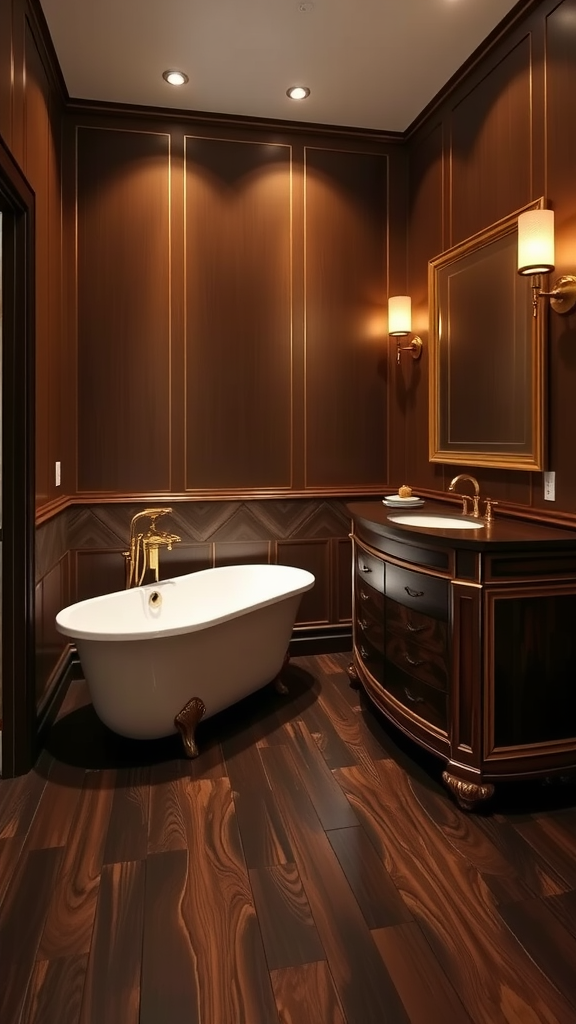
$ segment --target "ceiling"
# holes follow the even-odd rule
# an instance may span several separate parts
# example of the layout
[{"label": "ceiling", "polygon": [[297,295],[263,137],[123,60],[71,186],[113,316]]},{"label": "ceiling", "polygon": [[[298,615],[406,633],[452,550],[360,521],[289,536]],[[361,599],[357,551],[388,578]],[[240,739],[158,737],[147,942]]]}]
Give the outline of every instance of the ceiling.
[{"label": "ceiling", "polygon": [[[287,120],[403,132],[486,37],[516,4],[518,0],[40,0],[71,98]],[[189,76],[189,82],[178,89],[163,82],[162,71],[178,67]],[[287,99],[286,88],[299,83],[310,87],[309,99],[299,102]]]}]

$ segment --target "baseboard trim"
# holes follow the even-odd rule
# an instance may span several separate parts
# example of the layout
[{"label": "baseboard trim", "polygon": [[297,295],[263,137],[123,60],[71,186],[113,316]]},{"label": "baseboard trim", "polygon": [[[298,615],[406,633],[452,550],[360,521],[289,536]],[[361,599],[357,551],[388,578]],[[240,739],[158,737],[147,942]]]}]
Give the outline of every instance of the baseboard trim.
[{"label": "baseboard trim", "polygon": [[83,675],[78,655],[75,647],[70,646],[59,665],[54,675],[47,699],[43,703],[37,714],[37,749],[38,753],[44,748],[47,736],[57,716],[69,686],[74,680],[82,679]]},{"label": "baseboard trim", "polygon": [[295,627],[289,647],[289,654],[294,657],[344,652],[352,650],[352,628],[350,624],[342,626],[314,627]]}]

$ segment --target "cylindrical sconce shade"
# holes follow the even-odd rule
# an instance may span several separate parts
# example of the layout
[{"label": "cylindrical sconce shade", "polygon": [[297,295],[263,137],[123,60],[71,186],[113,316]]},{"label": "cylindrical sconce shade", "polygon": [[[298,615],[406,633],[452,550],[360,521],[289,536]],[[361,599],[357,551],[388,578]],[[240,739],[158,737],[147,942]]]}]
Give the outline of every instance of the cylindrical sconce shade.
[{"label": "cylindrical sconce shade", "polygon": [[388,332],[390,336],[405,336],[411,332],[411,297],[406,295],[399,295],[388,298]]},{"label": "cylindrical sconce shade", "polygon": [[525,212],[518,216],[518,273],[525,275],[534,275],[548,273],[554,269],[554,212],[550,210],[539,209]]}]

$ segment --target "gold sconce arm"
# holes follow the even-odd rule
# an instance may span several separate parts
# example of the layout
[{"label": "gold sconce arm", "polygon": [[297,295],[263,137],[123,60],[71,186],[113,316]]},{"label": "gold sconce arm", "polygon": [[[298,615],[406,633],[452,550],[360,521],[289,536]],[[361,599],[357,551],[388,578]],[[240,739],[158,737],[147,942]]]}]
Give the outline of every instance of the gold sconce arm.
[{"label": "gold sconce arm", "polygon": [[397,342],[397,364],[399,364],[401,352],[410,352],[414,360],[418,360],[422,354],[423,344],[421,339],[419,336],[415,336],[412,340],[409,345],[402,347],[399,340]]}]

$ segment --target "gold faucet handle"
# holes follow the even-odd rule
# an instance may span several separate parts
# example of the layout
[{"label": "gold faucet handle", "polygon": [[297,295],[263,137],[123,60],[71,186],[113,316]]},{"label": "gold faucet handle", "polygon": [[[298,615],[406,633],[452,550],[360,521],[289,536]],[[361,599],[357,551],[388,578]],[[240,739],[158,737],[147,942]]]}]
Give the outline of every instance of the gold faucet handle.
[{"label": "gold faucet handle", "polygon": [[470,497],[467,495],[461,495],[462,501],[462,511],[463,515],[469,515],[469,503]]},{"label": "gold faucet handle", "polygon": [[487,523],[491,523],[494,518],[492,508],[499,503],[490,498],[486,498],[485,503],[485,511],[484,518]]}]

